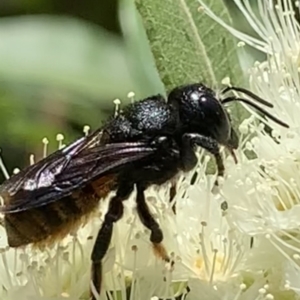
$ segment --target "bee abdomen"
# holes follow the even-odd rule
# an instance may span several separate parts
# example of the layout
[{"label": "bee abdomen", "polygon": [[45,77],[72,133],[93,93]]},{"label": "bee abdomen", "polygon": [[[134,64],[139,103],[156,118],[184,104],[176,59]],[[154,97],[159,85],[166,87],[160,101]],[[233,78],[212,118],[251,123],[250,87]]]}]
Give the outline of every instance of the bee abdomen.
[{"label": "bee abdomen", "polygon": [[[69,233],[77,229],[82,222],[82,218],[94,211],[97,207],[99,199],[93,197],[89,197],[88,201],[71,196],[70,196],[44,206],[16,213],[6,214],[4,219],[8,237],[8,244],[12,247],[18,247],[33,243],[34,244],[39,243],[46,244],[61,239]],[[84,204],[80,203],[84,201]]]},{"label": "bee abdomen", "polygon": [[36,244],[37,247],[50,244],[63,238],[69,233],[73,232],[93,214],[93,212],[97,211],[99,200],[106,197],[109,192],[115,187],[116,183],[114,175],[110,175],[97,179],[84,188],[78,191],[74,192],[71,196],[65,197],[56,201],[43,206],[15,213],[6,214],[4,220],[7,233],[9,246],[14,247],[24,246],[28,244]]}]

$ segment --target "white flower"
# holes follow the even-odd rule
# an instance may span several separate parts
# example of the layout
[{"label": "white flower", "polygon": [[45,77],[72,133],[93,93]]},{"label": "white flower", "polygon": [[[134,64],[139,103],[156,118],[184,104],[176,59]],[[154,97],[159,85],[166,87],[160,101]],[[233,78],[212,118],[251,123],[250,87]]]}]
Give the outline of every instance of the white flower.
[{"label": "white flower", "polygon": [[[163,263],[156,260],[153,254],[149,240],[149,232],[143,228],[139,221],[131,223],[130,231],[122,221],[118,222],[115,229],[119,236],[124,237],[121,244],[116,244],[124,255],[119,263],[127,270],[132,270],[135,278],[139,278],[140,290],[146,291],[148,289],[149,296],[170,297],[181,294],[191,278],[200,286],[205,285],[210,285],[213,292],[229,280],[236,282],[240,285],[243,281],[241,272],[244,268],[241,262],[245,252],[249,247],[249,239],[244,237],[242,233],[230,228],[223,214],[219,197],[211,194],[212,184],[216,178],[205,175],[205,166],[208,162],[207,157],[204,166],[199,164],[197,170],[198,177],[194,185],[190,185],[190,181],[193,174],[181,178],[176,198],[177,215],[175,216],[168,201],[168,189],[155,190],[151,188],[147,193],[147,199],[154,216],[157,218],[164,233],[164,244],[170,255],[175,261],[175,269],[171,272],[166,270]],[[172,281],[174,285],[165,284]],[[130,214],[135,215],[134,209]],[[133,205],[134,194],[131,199]]]},{"label": "white flower", "polygon": [[[222,19],[215,15],[202,0],[197,0],[205,10],[207,14],[229,31],[240,40],[272,56],[284,56],[288,54],[298,55],[300,49],[299,24],[295,18],[295,11],[293,8],[293,1],[296,7],[299,7],[299,2],[290,0],[282,1],[276,1],[270,0],[262,1],[258,0],[254,1],[248,0],[234,0],[234,1],[257,35],[257,38],[243,33],[235,29],[230,25],[225,23]],[[257,7],[257,12],[254,12],[253,7]]]},{"label": "white flower", "polygon": [[[250,109],[252,116],[240,125],[241,139],[238,155],[239,164],[235,165],[230,157],[226,159],[226,175],[217,193],[212,191],[215,176],[205,174],[209,159],[201,152],[196,170],[179,178],[177,194],[175,200],[177,211],[175,216],[169,201],[169,186],[148,189],[146,196],[151,212],[159,223],[164,234],[164,245],[175,264],[173,269],[155,257],[149,239],[150,233],[141,223],[135,210],[135,191],[125,203],[124,217],[115,225],[112,242],[104,260],[104,279],[101,300],[109,299],[152,300],[160,298],[174,299],[185,294],[187,300],[246,300],[299,299],[300,289],[298,281],[300,270],[300,163],[300,118],[299,76],[298,72],[300,44],[299,26],[294,17],[290,0],[281,1],[273,10],[271,0],[257,1],[260,18],[255,16],[251,9],[249,0],[234,0],[260,38],[254,38],[241,33],[226,24],[216,16],[200,1],[206,12],[241,40],[266,53],[269,57],[266,62],[256,64],[250,71],[251,90],[275,104],[272,113],[290,124],[288,130],[263,119]],[[5,239],[1,239],[0,263],[1,281],[0,298],[4,300],[27,299],[85,300],[89,298],[90,270],[90,255],[95,237],[107,208],[109,198],[100,203],[101,216],[94,219],[74,235],[66,237],[60,244],[41,252],[28,247],[24,250],[16,250],[8,248]],[[267,133],[267,126],[271,126],[272,134]],[[266,125],[258,124],[257,117]],[[6,236],[3,229],[0,237]]]},{"label": "white flower", "polygon": [[[189,184],[193,173],[179,179],[180,183],[176,198],[177,212],[175,217],[168,199],[168,186],[159,190],[150,188],[147,194],[147,199],[153,214],[159,222],[165,236],[164,245],[175,262],[174,270],[170,270],[164,263],[154,256],[149,238],[149,233],[139,221],[135,209],[135,192],[125,204],[125,213],[123,218],[115,225],[112,243],[104,261],[104,280],[103,289],[113,295],[118,295],[119,299],[126,299],[126,290],[130,289],[132,299],[150,299],[155,296],[163,298],[171,298],[186,293],[187,286],[191,285],[197,288],[206,287],[207,299],[216,293],[221,294],[226,288],[237,287],[233,295],[243,295],[245,289],[253,284],[244,283],[243,271],[245,270],[243,259],[246,251],[249,247],[249,239],[235,229],[230,227],[221,208],[220,196],[211,193],[214,176],[206,176],[205,171],[208,160],[206,156],[204,164],[199,165],[197,169],[197,178],[194,185]],[[41,253],[37,251],[33,252],[29,246],[25,251],[9,249],[4,242],[0,267],[2,271],[2,284],[4,288],[2,299],[12,299],[17,295],[26,298],[46,299],[50,297],[54,299],[88,299],[90,267],[90,254],[94,238],[101,223],[97,218],[81,229],[75,236],[69,236],[58,245]],[[101,202],[102,217],[107,208],[108,200]],[[105,299],[105,292],[100,299]]]},{"label": "white flower", "polygon": [[[299,189],[300,173],[299,156],[300,134],[299,108],[300,104],[299,85],[300,29],[290,0],[280,1],[274,6],[274,1],[256,1],[258,9],[258,17],[253,11],[248,0],[242,1],[234,0],[252,27],[256,31],[258,38],[251,37],[236,30],[224,22],[211,11],[203,2],[199,1],[204,8],[205,12],[226,28],[240,40],[266,53],[267,61],[255,64],[250,70],[250,84],[251,90],[274,104],[272,113],[289,124],[291,128],[287,130],[276,125],[271,121],[264,120],[255,112],[248,108],[252,114],[272,128],[271,135],[265,131],[264,126],[256,124],[252,117],[239,127],[242,133],[242,149],[239,153],[240,166],[231,170],[223,185],[222,195],[228,203],[227,217],[232,227],[236,227],[246,234],[254,237],[254,246],[247,257],[247,266],[253,270],[258,267],[263,268],[277,276],[278,286],[283,290],[285,280],[290,290],[298,291],[295,281],[284,279],[288,276],[293,279],[292,273],[286,271],[293,269],[295,275],[299,270],[299,252],[300,234],[299,230],[300,196]],[[256,159],[249,160],[245,158],[245,154],[251,155]],[[274,270],[274,263],[283,267]],[[291,299],[295,299],[296,295],[290,295]],[[294,5],[299,6],[299,2],[295,1]],[[276,285],[272,276],[273,285]]]},{"label": "white flower", "polygon": [[[274,6],[273,1],[257,1],[259,18],[252,11],[249,0],[243,1],[235,0],[235,2],[258,35],[261,39],[254,38],[243,34],[226,24],[219,18],[213,14],[203,2],[199,1],[209,15],[225,27],[237,37],[247,43],[269,54],[268,61],[256,64],[250,71],[251,77],[250,83],[253,91],[274,104],[272,113],[289,124],[289,129],[282,128],[276,125],[271,121],[262,120],[272,127],[272,136],[266,133],[263,127],[255,125],[252,118],[246,121],[241,127],[243,132],[255,134],[254,138],[245,137],[244,149],[255,153],[258,159],[247,161],[246,166],[242,164],[240,169],[236,169],[237,174],[231,173],[230,183],[236,187],[240,184],[247,192],[241,196],[249,199],[244,201],[249,203],[250,199],[255,198],[251,203],[257,213],[257,218],[261,215],[266,216],[264,211],[274,209],[272,202],[275,202],[275,209],[279,211],[288,210],[298,203],[299,164],[300,120],[299,122],[300,105],[298,64],[295,60],[300,55],[299,25],[294,17],[295,13],[292,9],[292,2],[288,0],[281,2]],[[287,222],[282,222],[283,228],[287,226]],[[274,216],[274,225],[279,217]],[[259,204],[256,197],[262,198]],[[267,198],[274,201],[263,200]],[[248,212],[252,207],[247,207]],[[251,108],[252,114],[256,114]]]}]

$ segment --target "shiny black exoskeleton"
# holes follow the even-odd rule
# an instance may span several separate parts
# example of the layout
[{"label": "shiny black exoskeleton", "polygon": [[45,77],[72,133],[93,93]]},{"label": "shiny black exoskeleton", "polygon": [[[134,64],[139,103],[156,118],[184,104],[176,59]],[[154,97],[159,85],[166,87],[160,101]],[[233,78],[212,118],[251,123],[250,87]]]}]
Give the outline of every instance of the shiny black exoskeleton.
[{"label": "shiny black exoskeleton", "polygon": [[[98,233],[92,253],[92,280],[96,290],[100,293],[101,281],[101,262],[109,246],[113,230],[113,224],[123,216],[123,201],[127,199],[136,186],[136,199],[137,211],[141,221],[151,232],[150,237],[155,253],[165,261],[169,261],[168,253],[162,245],[163,234],[158,224],[152,216],[147,205],[144,192],[151,184],[160,185],[174,178],[180,171],[187,172],[197,165],[196,149],[201,146],[215,157],[218,175],[223,177],[224,167],[220,151],[221,144],[231,152],[238,147],[238,137],[231,124],[230,117],[224,107],[228,102],[239,101],[249,105],[282,126],[289,127],[250,100],[256,101],[265,106],[272,107],[270,103],[264,100],[247,90],[235,87],[229,87],[223,90],[218,98],[215,92],[202,84],[196,83],[175,88],[169,93],[167,101],[159,94],[127,106],[114,117],[107,121],[103,127],[91,134],[56,152],[32,166],[28,167],[12,177],[1,186],[0,193],[4,199],[4,205],[0,210],[6,214],[7,227],[15,236],[14,241],[15,245],[22,245],[33,241],[38,242],[38,238],[26,236],[26,241],[15,227],[18,218],[13,219],[12,214],[18,214],[25,218],[24,212],[40,208],[39,213],[46,213],[47,209],[42,210],[57,201],[61,203],[61,210],[64,204],[74,220],[96,208],[97,201],[87,211],[83,197],[87,199],[96,195],[103,197],[107,195],[109,190],[115,190],[116,194],[112,198],[103,223]],[[49,230],[54,234],[60,234],[63,222],[69,226],[68,219],[62,220],[55,214],[56,220],[51,219],[52,223]],[[235,91],[247,95],[249,99],[233,96],[224,97],[228,91]],[[174,197],[176,190],[173,185],[170,192],[170,198]]]},{"label": "shiny black exoskeleton", "polygon": [[[142,142],[152,148],[151,154],[127,165],[122,167],[118,173],[118,187],[117,194],[111,201],[110,207],[94,248],[92,261],[99,259],[99,252],[102,258],[108,247],[112,231],[113,223],[120,219],[123,213],[123,207],[121,202],[127,198],[136,186],[137,194],[136,203],[139,216],[142,223],[151,231],[150,240],[154,247],[156,254],[166,261],[170,260],[162,244],[163,234],[158,224],[152,217],[145,200],[144,190],[152,184],[160,185],[171,179],[180,171],[187,172],[194,168],[198,162],[195,152],[197,147],[202,147],[214,156],[217,166],[218,176],[224,176],[224,167],[220,151],[220,145],[225,146],[233,155],[233,149],[238,148],[238,137],[231,124],[230,117],[223,104],[233,101],[241,101],[257,109],[263,114],[284,127],[288,127],[288,125],[276,118],[254,103],[247,99],[232,96],[222,99],[218,99],[215,92],[201,83],[195,83],[174,88],[169,94],[167,101],[161,95],[153,96],[127,106],[124,111],[106,124],[103,131],[105,143],[136,142]],[[227,87],[221,94],[222,96],[231,90],[242,92],[254,100],[269,107],[273,105],[249,91],[241,88]],[[170,194],[172,200],[176,191],[172,186]],[[109,237],[105,248],[103,242],[103,236]]]},{"label": "shiny black exoskeleton", "polygon": [[[238,148],[238,137],[231,124],[230,117],[223,104],[233,101],[239,101],[247,103],[284,127],[288,126],[249,100],[235,97],[228,97],[224,99],[218,99],[214,91],[202,84],[196,83],[177,87],[169,93],[167,101],[160,95],[153,96],[127,106],[122,112],[107,123],[103,129],[103,143],[142,142],[152,147],[153,151],[150,155],[129,165],[129,170],[123,166],[119,178],[120,183],[124,177],[126,184],[132,180],[132,190],[134,184],[141,185],[145,188],[151,184],[161,184],[170,179],[180,171],[189,171],[196,166],[197,162],[195,151],[197,146],[205,149],[215,157],[218,169],[218,175],[222,176],[224,172],[224,166],[219,151],[220,145],[224,146],[233,154],[232,150]],[[240,91],[264,105],[272,107],[270,103],[260,98],[249,91],[241,88],[228,87],[221,94],[226,93],[230,90]]]}]

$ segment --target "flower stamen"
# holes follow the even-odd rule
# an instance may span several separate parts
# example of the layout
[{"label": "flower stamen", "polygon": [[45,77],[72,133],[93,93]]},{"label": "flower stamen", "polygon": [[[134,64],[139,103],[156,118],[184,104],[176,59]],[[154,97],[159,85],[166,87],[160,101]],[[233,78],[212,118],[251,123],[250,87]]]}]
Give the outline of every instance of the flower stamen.
[{"label": "flower stamen", "polygon": [[5,179],[9,179],[10,177],[6,167],[5,166],[5,165],[2,158],[1,153],[1,148],[0,150],[0,171],[1,169],[3,176],[4,174]]},{"label": "flower stamen", "polygon": [[49,142],[48,138],[44,137],[42,140],[43,146],[43,158],[47,157],[48,155],[48,146]]}]

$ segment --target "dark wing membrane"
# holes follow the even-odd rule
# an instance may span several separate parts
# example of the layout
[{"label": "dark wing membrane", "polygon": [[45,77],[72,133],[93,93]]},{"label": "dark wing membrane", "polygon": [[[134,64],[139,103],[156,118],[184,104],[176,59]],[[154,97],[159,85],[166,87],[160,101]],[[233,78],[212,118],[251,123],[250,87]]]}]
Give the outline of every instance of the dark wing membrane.
[{"label": "dark wing membrane", "polygon": [[0,186],[0,195],[4,196],[5,201],[5,195],[10,197],[13,196],[21,190],[31,191],[32,190],[51,185],[53,180],[58,173],[62,172],[74,155],[76,155],[89,148],[99,145],[101,137],[101,131],[98,130],[89,136],[80,138],[68,146],[60,150],[58,150],[35,164],[28,167],[24,169],[17,174],[14,175]]},{"label": "dark wing membrane", "polygon": [[[14,194],[8,194],[9,201],[5,201],[4,206],[0,207],[0,212],[11,213],[22,211],[45,205],[58,200],[69,195],[74,191],[83,187],[89,182],[96,178],[102,177],[101,175],[110,171],[112,172],[117,168],[133,162],[148,156],[153,153],[156,149],[144,143],[117,143],[113,144],[99,145],[90,148],[82,149],[72,156],[59,171],[56,167],[56,172],[51,173],[51,184],[38,186],[33,189],[26,189],[27,186],[23,184]],[[43,173],[42,177],[47,177],[47,168],[43,168]],[[55,168],[56,164],[53,161],[51,166]],[[41,174],[38,181],[42,182]],[[1,191],[1,196],[5,197]]]}]

